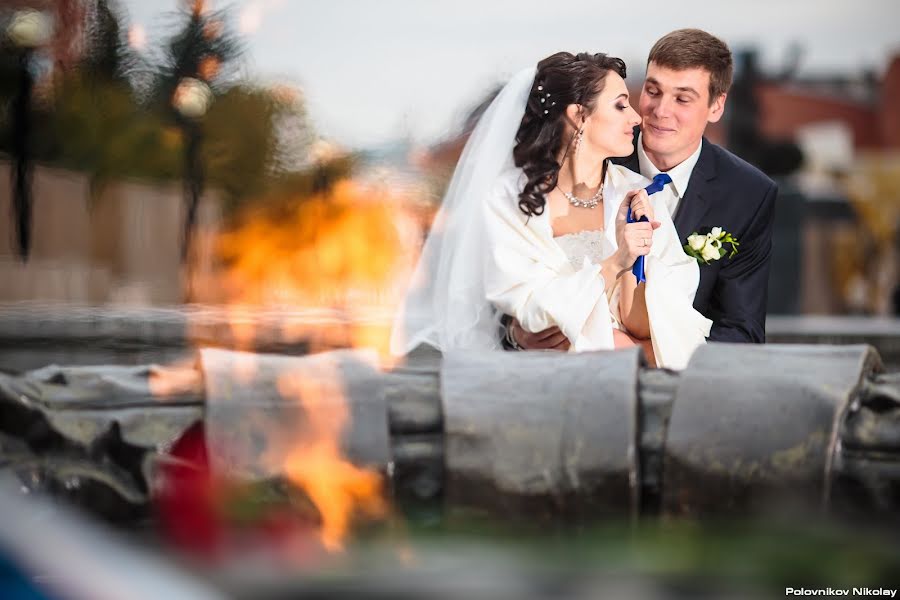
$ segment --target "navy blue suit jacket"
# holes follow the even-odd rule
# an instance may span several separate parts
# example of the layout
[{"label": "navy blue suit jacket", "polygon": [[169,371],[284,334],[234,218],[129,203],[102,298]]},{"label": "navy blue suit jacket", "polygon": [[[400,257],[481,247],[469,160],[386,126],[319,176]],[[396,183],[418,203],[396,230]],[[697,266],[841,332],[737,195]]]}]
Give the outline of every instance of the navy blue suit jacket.
[{"label": "navy blue suit jacket", "polygon": [[[713,321],[709,341],[763,343],[765,338],[766,302],[772,243],[772,233],[777,185],[757,168],[704,138],[698,161],[691,175],[687,189],[679,204],[674,221],[682,245],[693,232],[705,233],[714,227],[720,227],[735,236],[740,244],[737,255],[730,259],[725,257],[708,265],[700,264],[700,281],[694,303],[694,308]],[[630,157],[615,161],[635,171],[640,172],[636,150]]]}]

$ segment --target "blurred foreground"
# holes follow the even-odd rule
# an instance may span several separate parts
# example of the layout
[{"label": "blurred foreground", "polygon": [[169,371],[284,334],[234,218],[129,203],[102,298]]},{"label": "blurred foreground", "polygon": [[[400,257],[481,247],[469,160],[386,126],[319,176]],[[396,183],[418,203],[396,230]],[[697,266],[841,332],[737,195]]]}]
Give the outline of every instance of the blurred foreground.
[{"label": "blurred foreground", "polygon": [[[889,586],[900,562],[896,532],[900,495],[897,494],[898,373],[881,374],[878,356],[865,346],[706,346],[683,374],[643,369],[638,351],[569,356],[555,353],[499,353],[481,357],[419,355],[407,364],[383,371],[373,353],[341,351],[300,357],[203,349],[196,362],[173,366],[49,367],[0,379],[4,471],[19,481],[2,503],[15,509],[22,493],[56,500],[4,525],[3,545],[41,586],[64,581],[62,597],[107,597],[80,590],[109,580],[115,590],[128,568],[159,570],[158,584],[173,587],[198,584],[182,581],[186,571],[226,597],[769,597],[787,587]],[[50,522],[49,535],[69,535],[64,504],[114,524],[148,559],[81,565],[48,541],[37,525]],[[97,551],[78,555],[89,564],[122,541],[84,542]],[[107,320],[106,344],[128,329]],[[144,588],[108,597],[143,597]]]}]

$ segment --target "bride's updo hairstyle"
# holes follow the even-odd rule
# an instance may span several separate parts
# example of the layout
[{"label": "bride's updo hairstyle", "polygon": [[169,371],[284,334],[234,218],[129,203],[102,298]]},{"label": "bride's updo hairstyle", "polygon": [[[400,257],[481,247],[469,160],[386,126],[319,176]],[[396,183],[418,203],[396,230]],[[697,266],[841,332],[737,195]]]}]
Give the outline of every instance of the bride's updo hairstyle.
[{"label": "bride's updo hairstyle", "polygon": [[545,195],[555,188],[561,166],[557,161],[557,155],[567,141],[563,139],[567,129],[565,112],[568,105],[578,104],[584,107],[586,117],[594,110],[597,98],[603,88],[607,73],[612,70],[625,79],[626,73],[625,63],[620,59],[602,54],[559,52],[544,59],[538,63],[535,77],[523,117],[515,138],[516,142],[513,152],[515,165],[524,171],[528,179],[519,197],[519,208],[528,216],[543,214],[545,203]]}]

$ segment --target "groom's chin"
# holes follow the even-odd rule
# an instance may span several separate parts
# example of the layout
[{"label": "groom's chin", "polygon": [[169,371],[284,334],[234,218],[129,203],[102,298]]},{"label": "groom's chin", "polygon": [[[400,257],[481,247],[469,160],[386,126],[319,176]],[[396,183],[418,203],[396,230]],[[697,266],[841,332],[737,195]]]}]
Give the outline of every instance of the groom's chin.
[{"label": "groom's chin", "polygon": [[642,143],[645,150],[658,153],[664,153],[669,150],[669,146],[671,146],[671,140],[658,135],[645,133],[642,137]]}]

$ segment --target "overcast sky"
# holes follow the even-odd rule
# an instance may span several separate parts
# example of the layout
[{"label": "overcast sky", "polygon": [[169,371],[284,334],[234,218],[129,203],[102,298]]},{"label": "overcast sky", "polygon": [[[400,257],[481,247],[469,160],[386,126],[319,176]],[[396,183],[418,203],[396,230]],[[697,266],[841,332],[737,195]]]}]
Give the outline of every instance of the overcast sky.
[{"label": "overcast sky", "polygon": [[[317,131],[355,148],[377,145],[408,135],[421,142],[433,142],[458,124],[465,113],[486,91],[518,70],[557,50],[602,51],[625,58],[632,76],[641,76],[649,47],[662,34],[680,27],[700,27],[720,36],[735,49],[751,45],[759,48],[763,66],[774,68],[785,62],[792,41],[804,47],[801,72],[855,72],[867,68],[883,71],[891,54],[900,51],[900,0],[646,0],[642,2],[606,2],[596,0],[241,0],[225,3],[211,2],[213,9],[229,7],[234,25],[245,37],[247,73],[263,82],[286,81],[302,87]],[[137,42],[150,49],[164,37],[180,0],[121,0],[131,23],[137,25]]]}]

